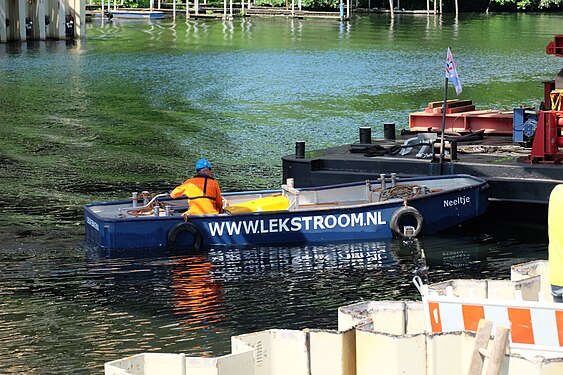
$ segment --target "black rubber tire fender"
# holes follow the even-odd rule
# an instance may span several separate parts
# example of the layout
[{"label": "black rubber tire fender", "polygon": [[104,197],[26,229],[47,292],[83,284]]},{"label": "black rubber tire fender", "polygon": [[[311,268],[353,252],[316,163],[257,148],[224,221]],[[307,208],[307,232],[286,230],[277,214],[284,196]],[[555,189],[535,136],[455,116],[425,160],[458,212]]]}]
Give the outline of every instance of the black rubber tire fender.
[{"label": "black rubber tire fender", "polygon": [[416,221],[416,225],[413,237],[418,236],[422,230],[424,220],[422,214],[415,208],[411,206],[402,206],[396,210],[391,217],[390,222],[390,227],[394,235],[398,237],[404,237],[404,234],[399,226],[401,219],[406,216],[412,216]]},{"label": "black rubber tire fender", "polygon": [[168,236],[168,247],[172,249],[178,249],[176,242],[177,237],[180,233],[184,232],[188,232],[193,234],[194,238],[194,242],[191,247],[196,251],[200,251],[203,241],[203,237],[200,231],[193,223],[189,222],[182,222],[177,224],[169,231]]}]

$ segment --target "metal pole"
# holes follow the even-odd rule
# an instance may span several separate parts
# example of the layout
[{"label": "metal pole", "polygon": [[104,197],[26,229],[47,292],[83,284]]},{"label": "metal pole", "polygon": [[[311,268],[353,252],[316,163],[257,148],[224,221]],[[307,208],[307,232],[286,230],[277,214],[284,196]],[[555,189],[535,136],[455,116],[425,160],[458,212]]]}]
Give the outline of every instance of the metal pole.
[{"label": "metal pole", "polygon": [[444,137],[446,120],[447,98],[448,79],[446,76],[445,80],[444,95],[443,110],[442,108],[443,113],[442,120],[441,134],[440,151],[440,157],[439,161],[440,165],[440,175],[443,175],[444,152]]}]

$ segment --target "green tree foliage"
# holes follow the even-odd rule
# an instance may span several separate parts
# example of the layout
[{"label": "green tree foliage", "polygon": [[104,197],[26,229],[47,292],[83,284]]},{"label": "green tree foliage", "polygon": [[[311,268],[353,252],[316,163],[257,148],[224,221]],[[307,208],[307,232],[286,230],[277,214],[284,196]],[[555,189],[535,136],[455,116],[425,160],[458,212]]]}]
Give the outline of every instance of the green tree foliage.
[{"label": "green tree foliage", "polygon": [[519,9],[528,10],[537,10],[544,9],[559,8],[563,6],[563,0],[492,0],[495,2],[502,5],[515,4]]},{"label": "green tree foliage", "polygon": [[[301,0],[302,8],[307,9],[314,9],[318,10],[325,9],[333,9],[337,8],[340,2],[339,0]],[[286,0],[256,0],[256,5],[261,6],[265,6],[286,7]],[[288,5],[291,6],[291,0],[288,0]],[[297,0],[294,0],[294,3],[297,4]]]}]

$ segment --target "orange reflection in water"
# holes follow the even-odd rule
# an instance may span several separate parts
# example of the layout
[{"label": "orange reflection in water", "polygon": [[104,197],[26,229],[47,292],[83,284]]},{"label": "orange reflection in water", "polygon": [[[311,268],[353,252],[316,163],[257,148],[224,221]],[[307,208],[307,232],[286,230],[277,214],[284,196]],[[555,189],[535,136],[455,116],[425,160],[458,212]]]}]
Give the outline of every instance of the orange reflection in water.
[{"label": "orange reflection in water", "polygon": [[172,299],[173,309],[174,313],[182,316],[181,322],[189,324],[188,327],[192,326],[197,327],[210,324],[222,320],[221,308],[223,301],[221,294],[222,284],[219,280],[215,279],[212,274],[213,268],[213,263],[204,255],[193,255],[195,256],[181,257],[176,258],[176,263],[171,272],[171,285],[175,293]]}]

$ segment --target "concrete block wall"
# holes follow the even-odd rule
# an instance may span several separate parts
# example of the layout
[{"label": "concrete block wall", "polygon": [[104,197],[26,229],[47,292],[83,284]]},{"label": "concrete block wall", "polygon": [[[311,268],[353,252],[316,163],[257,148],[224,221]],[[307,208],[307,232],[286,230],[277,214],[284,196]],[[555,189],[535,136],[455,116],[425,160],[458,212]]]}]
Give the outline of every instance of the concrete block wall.
[{"label": "concrete block wall", "polygon": [[540,277],[540,290],[547,302],[551,302],[554,300],[551,296],[551,288],[549,280],[549,264],[547,260],[538,260],[525,263],[513,265],[511,268],[511,280],[513,281],[528,280],[536,277]]},{"label": "concrete block wall", "polygon": [[[284,374],[301,375],[340,375],[395,374],[419,375],[468,373],[474,346],[475,332],[459,331],[435,333],[426,332],[426,319],[423,302],[405,301],[368,301],[341,307],[338,311],[338,330],[306,329],[302,331],[274,329],[231,337],[231,354],[214,358],[202,358],[186,357],[182,354],[145,353],[106,363],[105,370],[106,375],[148,375],[157,374],[200,375],[280,375]],[[525,302],[514,302],[533,304],[537,301],[538,292],[544,292],[546,263],[535,263],[513,268],[512,280],[454,280],[429,286],[429,290],[436,295],[444,295],[447,291],[456,296],[451,298],[467,297],[473,301],[493,295],[506,296],[509,301],[520,295]],[[548,375],[563,374],[563,351],[547,353],[533,350],[528,353],[521,351],[506,354],[501,371],[502,375]]]},{"label": "concrete block wall", "polygon": [[309,349],[310,375],[337,375],[354,374],[356,366],[356,333],[355,329],[350,329],[346,331],[322,330],[312,330],[308,329],[304,331],[309,335]]},{"label": "concrete block wall", "polygon": [[425,326],[425,319],[422,302],[413,301],[366,301],[342,307],[338,309],[338,331],[344,331],[363,324],[369,323],[373,323],[375,331],[392,334],[414,334],[424,332]]},{"label": "concrete block wall", "polygon": [[538,295],[542,290],[542,280],[541,276],[537,275],[523,279],[515,280],[451,280],[430,285],[429,292],[438,295],[446,295],[448,290],[452,291],[454,296],[460,297],[483,298],[511,300],[517,299],[520,294],[524,301],[538,301]]}]

